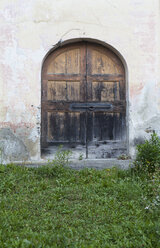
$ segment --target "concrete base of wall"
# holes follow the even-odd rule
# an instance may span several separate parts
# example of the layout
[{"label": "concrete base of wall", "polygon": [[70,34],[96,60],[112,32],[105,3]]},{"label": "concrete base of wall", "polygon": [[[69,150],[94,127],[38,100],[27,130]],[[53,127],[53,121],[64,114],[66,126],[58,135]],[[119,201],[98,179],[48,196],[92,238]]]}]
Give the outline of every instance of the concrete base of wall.
[{"label": "concrete base of wall", "polygon": [[[125,170],[125,169],[129,169],[132,165],[133,160],[127,160],[109,159],[87,159],[79,160],[73,159],[71,160],[70,160],[68,165],[67,166],[71,167],[70,168],[78,170],[86,168],[103,169],[111,168],[113,167],[117,167],[117,168]],[[45,165],[47,165],[47,161],[29,162],[29,161],[27,162],[15,162],[15,164],[19,165],[23,165],[29,167],[39,167]]]},{"label": "concrete base of wall", "polygon": [[74,169],[95,168],[93,169],[104,169],[109,168],[116,167],[120,169],[127,169],[131,166],[132,162],[132,160],[126,160],[108,159],[85,159],[80,161],[74,160],[70,161],[69,166]]}]

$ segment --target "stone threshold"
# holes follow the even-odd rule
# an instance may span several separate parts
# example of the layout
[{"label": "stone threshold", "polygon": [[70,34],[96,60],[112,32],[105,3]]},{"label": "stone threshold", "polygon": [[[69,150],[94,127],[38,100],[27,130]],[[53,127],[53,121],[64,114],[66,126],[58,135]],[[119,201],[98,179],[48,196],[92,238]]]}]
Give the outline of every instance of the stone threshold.
[{"label": "stone threshold", "polygon": [[[81,160],[75,159],[70,159],[67,166],[71,168],[79,170],[81,169],[88,168],[101,169],[105,169],[114,167],[125,170],[126,169],[130,169],[128,168],[132,167],[133,161],[132,159],[127,160],[109,159],[85,159]],[[42,166],[47,165],[48,161],[41,160],[39,161],[32,161],[18,162],[14,162],[14,164],[29,167],[38,167]]]}]

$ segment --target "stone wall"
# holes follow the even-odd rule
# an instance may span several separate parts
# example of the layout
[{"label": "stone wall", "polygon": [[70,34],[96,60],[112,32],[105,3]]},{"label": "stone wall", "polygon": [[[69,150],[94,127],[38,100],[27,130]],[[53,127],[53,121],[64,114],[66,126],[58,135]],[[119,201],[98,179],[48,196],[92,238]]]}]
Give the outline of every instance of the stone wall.
[{"label": "stone wall", "polygon": [[[41,70],[43,61],[47,53],[57,44],[62,44],[68,41],[90,39],[99,42],[104,45],[113,47],[119,54],[125,65],[128,89],[127,94],[128,108],[127,113],[128,133],[129,151],[132,156],[135,154],[135,145],[143,140],[154,130],[160,135],[160,35],[160,13],[159,0],[92,0],[22,0],[0,0],[0,7],[0,88],[0,137],[1,149],[4,150],[4,160],[40,160],[40,154],[41,94]],[[11,144],[7,145],[6,141]]]}]

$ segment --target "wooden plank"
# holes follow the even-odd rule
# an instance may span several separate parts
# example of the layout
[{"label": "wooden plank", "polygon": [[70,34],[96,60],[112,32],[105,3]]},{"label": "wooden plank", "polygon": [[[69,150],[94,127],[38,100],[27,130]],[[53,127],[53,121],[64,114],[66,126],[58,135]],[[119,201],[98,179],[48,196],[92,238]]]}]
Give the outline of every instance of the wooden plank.
[{"label": "wooden plank", "polygon": [[[87,44],[86,42],[82,44],[81,49],[81,84],[83,88],[83,98],[84,102],[87,102],[87,68],[86,64],[87,60]],[[84,143],[85,143],[86,154],[86,158],[88,158],[88,150],[87,145],[88,147],[87,139],[88,141],[87,132],[87,111],[85,111],[83,116],[84,120],[83,119],[84,127],[85,139]]]},{"label": "wooden plank", "polygon": [[81,77],[80,75],[76,75],[70,74],[72,75],[67,74],[69,75],[65,74],[48,74],[44,76],[45,81],[46,80],[57,81],[80,81]]},{"label": "wooden plank", "polygon": [[[66,64],[67,56],[66,54],[71,50],[73,50],[80,49],[80,48],[82,44],[77,42],[77,43],[65,45],[66,46],[58,47],[57,49],[53,50],[53,52],[48,55],[43,65],[42,71],[43,79],[47,73],[61,73],[65,74],[67,73]],[[48,69],[49,68],[51,69]]]},{"label": "wooden plank", "polygon": [[72,75],[76,74],[80,74],[80,48],[74,48],[76,49],[71,49],[66,52],[66,72],[64,73],[68,74],[72,74]]},{"label": "wooden plank", "polygon": [[[48,143],[47,145],[47,130],[48,126],[47,117],[47,112],[43,107],[43,106],[40,107],[42,108],[41,115],[41,147],[47,147]],[[42,101],[46,101],[47,99],[47,81],[43,79],[42,82],[42,88],[41,95]]]},{"label": "wooden plank", "polygon": [[96,82],[98,81],[94,82],[93,80],[92,85],[92,100],[94,101],[107,102],[116,100],[120,100],[119,91],[119,82]]},{"label": "wooden plank", "polygon": [[48,63],[46,74],[47,72],[47,74],[52,73],[58,73],[63,74],[61,73],[65,74],[66,72],[66,51],[65,53],[61,53],[61,54],[57,56],[52,60]]},{"label": "wooden plank", "polygon": [[[43,101],[42,104],[42,108],[46,111],[53,111],[76,112],[74,111],[82,112],[86,112],[86,109],[79,109],[78,111],[78,108],[74,110],[75,109],[71,108],[72,101],[68,102],[61,102],[47,101]],[[110,113],[125,112],[125,108],[126,104],[125,101],[110,101],[110,104],[112,104],[112,108],[110,109],[106,109],[105,112]],[[104,109],[102,110],[100,110],[95,108],[94,112],[99,112],[103,111],[104,113]],[[76,103],[78,103],[77,101]]]},{"label": "wooden plank", "polygon": [[89,61],[88,62],[89,66],[88,71],[89,74],[101,74],[99,75],[108,74],[124,74],[124,68],[121,61],[111,50],[100,45],[96,44],[89,43],[88,46],[88,53],[87,51]]},{"label": "wooden plank", "polygon": [[126,89],[125,80],[120,80],[119,84],[120,90],[119,89],[120,95],[120,99],[122,100],[126,99]]},{"label": "wooden plank", "polygon": [[71,113],[65,112],[48,112],[48,138],[48,142],[73,142],[84,143],[84,131],[82,127],[84,126],[84,119],[83,114],[76,112],[75,113],[69,112]]},{"label": "wooden plank", "polygon": [[93,75],[89,74],[87,76],[87,81],[97,81],[101,82],[106,81],[115,82],[120,80],[124,80],[123,79],[124,76],[121,74],[107,74],[101,75],[97,74]]},{"label": "wooden plank", "polygon": [[122,128],[125,128],[122,125],[122,120],[123,122],[125,118],[125,114],[115,113],[108,113],[104,112],[98,113],[95,112],[93,115],[93,131],[94,141],[98,141],[113,140],[121,140],[124,138],[122,130]]},{"label": "wooden plank", "polygon": [[67,83],[66,81],[67,93],[67,101],[83,101],[83,88],[81,86],[81,82],[76,82],[68,81]]},{"label": "wooden plank", "polygon": [[68,100],[67,99],[67,83],[64,81],[48,81],[47,86],[47,100],[60,101]]}]

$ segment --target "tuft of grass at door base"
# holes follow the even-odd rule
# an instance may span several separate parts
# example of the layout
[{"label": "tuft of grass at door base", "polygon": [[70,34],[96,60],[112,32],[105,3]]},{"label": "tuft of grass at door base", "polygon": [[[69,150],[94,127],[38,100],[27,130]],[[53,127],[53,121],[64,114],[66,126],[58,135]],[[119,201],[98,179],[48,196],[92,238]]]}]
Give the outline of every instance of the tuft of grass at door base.
[{"label": "tuft of grass at door base", "polygon": [[6,248],[11,247],[47,248],[50,247],[90,247],[127,248],[152,247],[156,248],[160,247],[160,220],[159,222],[160,210],[158,200],[156,204],[152,204],[157,196],[152,191],[152,187],[148,186],[148,181],[135,176],[131,175],[130,171],[120,171],[114,168],[102,170],[86,169],[77,171],[61,166],[34,168],[27,168],[19,166],[10,165],[0,167],[0,247]]}]

